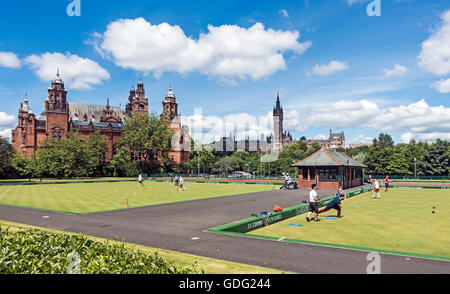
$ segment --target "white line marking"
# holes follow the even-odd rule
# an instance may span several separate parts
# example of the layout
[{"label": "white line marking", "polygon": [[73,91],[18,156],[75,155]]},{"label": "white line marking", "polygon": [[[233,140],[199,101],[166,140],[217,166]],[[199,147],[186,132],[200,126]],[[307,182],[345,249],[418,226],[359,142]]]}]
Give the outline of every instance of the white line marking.
[{"label": "white line marking", "polygon": [[278,239],[278,241],[281,241],[285,239],[285,237]]}]

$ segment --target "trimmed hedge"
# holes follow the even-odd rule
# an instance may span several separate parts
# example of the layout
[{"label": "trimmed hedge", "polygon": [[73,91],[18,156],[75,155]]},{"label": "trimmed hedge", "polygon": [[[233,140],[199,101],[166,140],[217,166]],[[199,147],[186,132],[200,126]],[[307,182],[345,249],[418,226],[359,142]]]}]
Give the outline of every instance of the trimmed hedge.
[{"label": "trimmed hedge", "polygon": [[82,235],[53,234],[33,229],[29,229],[16,232],[0,231],[0,273],[5,274],[62,274],[71,273],[94,274],[193,274],[204,273],[198,271],[195,264],[190,268],[180,268],[160,257],[156,253],[152,255],[126,248],[124,244],[114,244],[108,241],[104,243],[92,240]]}]

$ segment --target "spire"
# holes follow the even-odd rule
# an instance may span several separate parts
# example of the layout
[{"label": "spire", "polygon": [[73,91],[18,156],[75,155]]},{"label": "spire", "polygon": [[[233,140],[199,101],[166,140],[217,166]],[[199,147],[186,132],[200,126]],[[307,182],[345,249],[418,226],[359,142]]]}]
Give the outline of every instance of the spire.
[{"label": "spire", "polygon": [[27,106],[28,103],[28,100],[27,93],[25,93],[24,102]]},{"label": "spire", "polygon": [[60,78],[60,73],[59,68],[57,68],[57,72],[56,77],[59,78]]},{"label": "spire", "polygon": [[106,107],[108,110],[110,109],[109,98],[107,98],[107,102]]}]

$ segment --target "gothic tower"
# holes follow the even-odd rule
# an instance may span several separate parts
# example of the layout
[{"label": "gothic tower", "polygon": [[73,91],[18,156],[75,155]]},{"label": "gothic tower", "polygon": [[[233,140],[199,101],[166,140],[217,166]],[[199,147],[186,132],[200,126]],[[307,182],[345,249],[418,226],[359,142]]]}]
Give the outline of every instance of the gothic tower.
[{"label": "gothic tower", "polygon": [[282,142],[283,140],[283,109],[280,102],[279,94],[277,94],[276,106],[274,107],[273,112],[273,119],[274,137],[272,142],[273,142],[275,150],[279,150],[278,151],[282,150],[283,146]]},{"label": "gothic tower", "polygon": [[45,113],[47,122],[46,125],[46,132],[47,136],[51,136],[55,138],[61,139],[67,137],[69,116],[69,107],[66,99],[67,91],[64,86],[64,82],[62,80],[60,76],[59,70],[57,70],[56,78],[51,82],[51,86],[48,90],[48,97],[45,103]]},{"label": "gothic tower", "polygon": [[141,79],[138,83],[137,86],[137,90],[135,90],[133,86],[130,91],[129,100],[128,104],[126,106],[126,112],[128,115],[132,115],[134,113],[148,113],[148,99],[145,95],[144,85]]}]

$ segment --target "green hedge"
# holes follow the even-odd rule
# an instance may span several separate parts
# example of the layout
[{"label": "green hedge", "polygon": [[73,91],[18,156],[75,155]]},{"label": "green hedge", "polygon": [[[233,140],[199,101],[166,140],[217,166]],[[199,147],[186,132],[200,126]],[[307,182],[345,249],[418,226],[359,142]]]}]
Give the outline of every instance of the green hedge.
[{"label": "green hedge", "polygon": [[[104,243],[94,241],[82,235],[53,234],[37,230],[29,229],[16,232],[0,231],[0,274],[64,274],[69,272],[87,274],[186,274],[199,273],[194,265],[190,268],[179,268],[159,257],[156,253],[152,255],[126,248],[124,244],[114,244],[108,241]],[[79,255],[79,259],[74,257]]]}]

